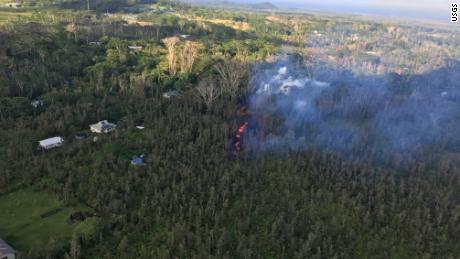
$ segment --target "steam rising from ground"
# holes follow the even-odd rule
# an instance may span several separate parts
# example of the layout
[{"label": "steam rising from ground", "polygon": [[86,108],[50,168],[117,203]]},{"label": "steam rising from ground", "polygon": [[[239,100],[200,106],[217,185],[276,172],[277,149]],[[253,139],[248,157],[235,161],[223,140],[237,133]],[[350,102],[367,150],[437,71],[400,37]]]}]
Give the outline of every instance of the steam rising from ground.
[{"label": "steam rising from ground", "polygon": [[416,151],[445,150],[460,151],[460,92],[458,71],[460,66],[458,62],[452,62],[448,67],[422,75],[406,76],[391,74],[382,77],[374,76],[356,76],[348,71],[340,71],[325,67],[316,68],[314,80],[307,77],[304,69],[296,66],[287,59],[271,64],[264,64],[256,68],[252,78],[253,93],[248,99],[258,136],[248,141],[253,150],[296,150],[314,146],[355,155],[364,155],[386,153],[410,154]]}]

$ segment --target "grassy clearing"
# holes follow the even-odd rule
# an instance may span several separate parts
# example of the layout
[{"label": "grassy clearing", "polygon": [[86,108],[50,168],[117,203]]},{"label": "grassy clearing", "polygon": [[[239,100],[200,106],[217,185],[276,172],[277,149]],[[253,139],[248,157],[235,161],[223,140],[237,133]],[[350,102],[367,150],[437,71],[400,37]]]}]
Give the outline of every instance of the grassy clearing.
[{"label": "grassy clearing", "polygon": [[201,17],[190,17],[178,14],[174,14],[177,16],[181,18],[182,18],[199,22],[207,22],[219,25],[223,25],[232,28],[236,30],[247,31],[245,32],[252,30],[251,26],[246,22],[239,22],[230,20],[220,19],[208,19]]},{"label": "grassy clearing", "polygon": [[30,188],[26,188],[6,195],[0,196],[0,210],[2,215],[0,217],[0,236],[20,251],[26,251],[32,249],[36,249],[46,246],[52,238],[57,242],[67,242],[71,237],[73,231],[87,231],[90,226],[94,225],[94,219],[88,219],[82,222],[71,224],[68,217],[75,211],[88,211],[88,208],[81,205],[70,207],[64,207],[55,196],[44,192],[37,192]]},{"label": "grassy clearing", "polygon": [[22,18],[26,18],[31,16],[32,14],[31,12],[27,12],[11,11],[0,10],[0,24],[3,23],[15,21]]}]

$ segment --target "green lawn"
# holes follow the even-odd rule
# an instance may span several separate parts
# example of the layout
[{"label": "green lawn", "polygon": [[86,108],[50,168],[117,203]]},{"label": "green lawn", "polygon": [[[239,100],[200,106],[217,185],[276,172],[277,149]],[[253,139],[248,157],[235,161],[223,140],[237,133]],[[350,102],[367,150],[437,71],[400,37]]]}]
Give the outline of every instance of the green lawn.
[{"label": "green lawn", "polygon": [[[72,207],[64,207],[55,196],[44,192],[37,192],[30,188],[26,188],[6,195],[0,196],[0,237],[8,242],[18,251],[25,251],[31,249],[35,249],[46,246],[52,238],[59,243],[68,241],[71,237],[73,231],[86,231],[94,225],[95,219],[91,218],[84,221],[72,224],[68,220],[70,215],[76,211],[88,211],[89,209],[81,205]],[[58,209],[58,212],[48,217],[43,218],[39,215]]]}]

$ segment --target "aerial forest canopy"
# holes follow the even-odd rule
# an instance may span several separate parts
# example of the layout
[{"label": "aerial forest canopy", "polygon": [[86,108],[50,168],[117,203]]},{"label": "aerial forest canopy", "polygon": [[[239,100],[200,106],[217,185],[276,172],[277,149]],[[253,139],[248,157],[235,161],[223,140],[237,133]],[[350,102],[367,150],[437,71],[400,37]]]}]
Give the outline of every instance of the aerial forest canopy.
[{"label": "aerial forest canopy", "polygon": [[0,0],[0,192],[0,238],[13,247],[17,258],[456,258],[460,253],[460,138],[459,82],[460,36],[457,29],[429,24],[425,25],[286,12],[244,7],[232,3],[231,8],[194,6],[171,1],[40,1],[22,1],[20,6],[6,5]]}]

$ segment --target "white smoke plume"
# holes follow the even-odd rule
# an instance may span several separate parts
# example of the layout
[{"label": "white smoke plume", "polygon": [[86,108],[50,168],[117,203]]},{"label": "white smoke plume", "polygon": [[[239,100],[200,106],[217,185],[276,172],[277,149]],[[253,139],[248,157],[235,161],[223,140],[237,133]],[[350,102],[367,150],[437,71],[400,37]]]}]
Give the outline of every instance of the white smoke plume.
[{"label": "white smoke plume", "polygon": [[357,76],[349,71],[341,71],[326,67],[316,68],[315,79],[309,78],[303,68],[297,66],[288,59],[283,59],[275,63],[259,65],[254,71],[251,83],[254,90],[248,99],[249,107],[252,113],[256,130],[255,137],[249,141],[252,150],[261,151],[278,151],[295,150],[314,147],[332,150],[355,156],[365,156],[391,154],[409,155],[423,151],[431,151],[435,148],[440,151],[460,150],[460,91],[458,70],[460,66],[460,62],[451,62],[449,66],[423,75],[403,76],[392,74],[381,76]]}]

